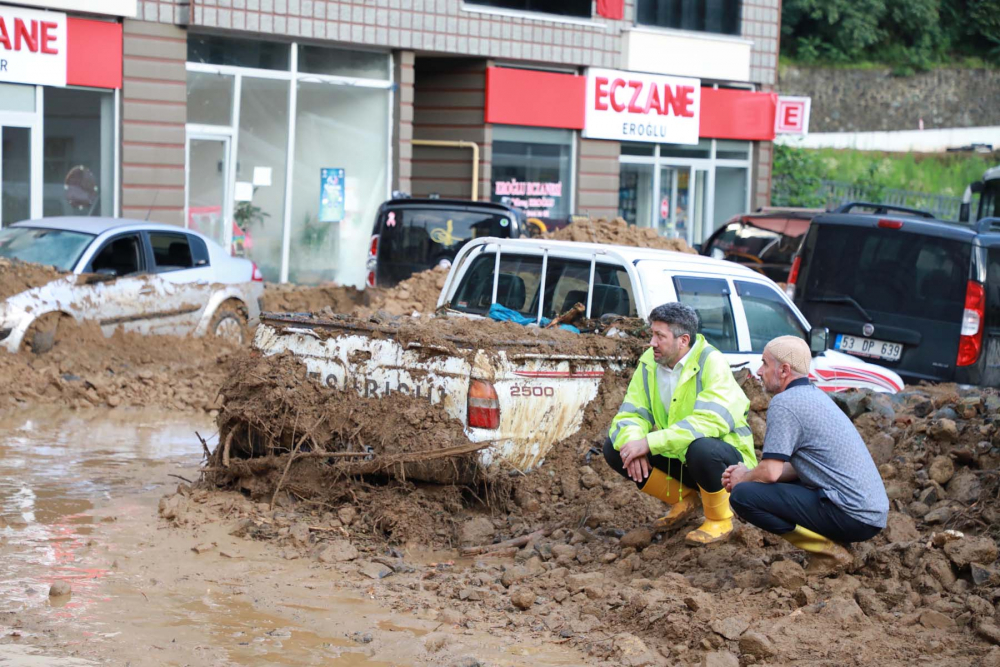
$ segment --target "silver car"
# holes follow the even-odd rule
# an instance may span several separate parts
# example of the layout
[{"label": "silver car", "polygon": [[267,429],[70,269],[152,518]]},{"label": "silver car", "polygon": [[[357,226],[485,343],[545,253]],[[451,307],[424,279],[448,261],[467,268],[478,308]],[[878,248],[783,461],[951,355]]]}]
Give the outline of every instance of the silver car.
[{"label": "silver car", "polygon": [[54,342],[59,324],[67,316],[77,321],[96,320],[108,336],[117,328],[150,334],[213,335],[239,343],[248,343],[250,330],[257,325],[263,293],[263,276],[255,264],[249,260],[231,257],[223,248],[201,234],[171,225],[122,219],[87,217],[58,217],[20,222],[0,230],[0,257],[53,266],[69,275],[9,297],[0,304],[0,346],[14,353],[25,343],[37,352],[43,352]]}]

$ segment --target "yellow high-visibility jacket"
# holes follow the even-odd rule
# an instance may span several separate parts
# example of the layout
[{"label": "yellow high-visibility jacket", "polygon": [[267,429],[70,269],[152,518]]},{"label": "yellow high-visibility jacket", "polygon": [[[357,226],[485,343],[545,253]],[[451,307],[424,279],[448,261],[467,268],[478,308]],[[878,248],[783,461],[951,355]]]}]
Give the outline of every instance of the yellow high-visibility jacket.
[{"label": "yellow high-visibility jacket", "polygon": [[619,411],[613,419],[609,432],[614,447],[617,451],[628,442],[646,438],[652,455],[661,455],[685,461],[687,449],[691,442],[702,437],[718,438],[730,444],[740,452],[747,467],[753,467],[757,465],[752,434],[747,422],[749,401],[736,380],[724,355],[706,342],[702,334],[698,334],[672,395],[669,411],[660,398],[653,348],[642,355]]}]

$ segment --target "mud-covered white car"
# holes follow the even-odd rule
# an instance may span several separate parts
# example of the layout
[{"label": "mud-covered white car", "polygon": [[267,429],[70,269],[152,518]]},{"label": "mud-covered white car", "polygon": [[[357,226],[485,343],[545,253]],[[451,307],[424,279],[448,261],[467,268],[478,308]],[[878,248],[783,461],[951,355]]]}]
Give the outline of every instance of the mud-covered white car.
[{"label": "mud-covered white car", "polygon": [[56,338],[61,320],[97,320],[106,336],[119,327],[144,334],[213,335],[236,342],[248,342],[250,329],[258,323],[264,282],[258,267],[249,260],[230,257],[218,244],[200,234],[171,225],[122,219],[83,217],[58,217],[20,222],[0,230],[0,257],[51,266],[69,275],[13,295],[0,302],[0,346],[15,353],[24,343],[37,353],[47,350]]}]

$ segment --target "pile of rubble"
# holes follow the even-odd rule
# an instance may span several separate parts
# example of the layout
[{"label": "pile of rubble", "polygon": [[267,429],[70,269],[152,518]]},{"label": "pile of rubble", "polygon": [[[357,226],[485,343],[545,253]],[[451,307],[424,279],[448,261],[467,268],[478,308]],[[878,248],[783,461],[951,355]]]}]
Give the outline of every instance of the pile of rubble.
[{"label": "pile of rubble", "polygon": [[638,227],[634,225],[629,225],[621,216],[610,220],[600,218],[595,220],[587,218],[578,218],[565,227],[545,234],[544,238],[558,240],[642,247],[697,254],[683,239],[661,237],[655,229]]},{"label": "pile of rubble", "polygon": [[[607,421],[621,402],[630,373],[608,374],[578,434],[557,445],[540,468],[527,474],[516,473],[489,497],[476,481],[437,486],[399,476],[340,476],[325,496],[301,489],[276,494],[273,480],[261,488],[238,482],[227,487],[247,492],[233,497],[238,535],[275,541],[285,552],[308,556],[337,571],[345,583],[376,594],[386,605],[434,614],[443,622],[473,628],[544,632],[589,652],[596,664],[662,665],[837,664],[852,663],[905,664],[930,655],[948,663],[1000,666],[1000,570],[997,565],[999,435],[995,420],[1000,399],[995,393],[947,386],[911,388],[894,396],[855,390],[832,396],[859,430],[878,465],[892,503],[888,528],[874,540],[854,546],[855,566],[837,578],[809,579],[803,570],[804,555],[780,539],[741,522],[728,542],[703,549],[688,547],[683,537],[697,519],[667,534],[649,529],[665,507],[607,468],[601,454]],[[737,376],[751,399],[751,424],[759,450],[766,427],[767,395],[746,371]],[[466,558],[455,563],[422,563],[417,553],[445,548]],[[172,508],[191,508],[189,489],[169,500]]]}]

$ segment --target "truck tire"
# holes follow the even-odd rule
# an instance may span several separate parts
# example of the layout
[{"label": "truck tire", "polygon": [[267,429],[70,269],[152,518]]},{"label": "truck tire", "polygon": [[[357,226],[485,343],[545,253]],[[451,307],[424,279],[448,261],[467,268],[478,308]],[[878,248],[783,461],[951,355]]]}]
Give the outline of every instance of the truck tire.
[{"label": "truck tire", "polygon": [[223,340],[243,346],[249,344],[250,336],[247,318],[244,307],[238,301],[230,300],[220,305],[214,314],[209,327],[210,335]]}]

